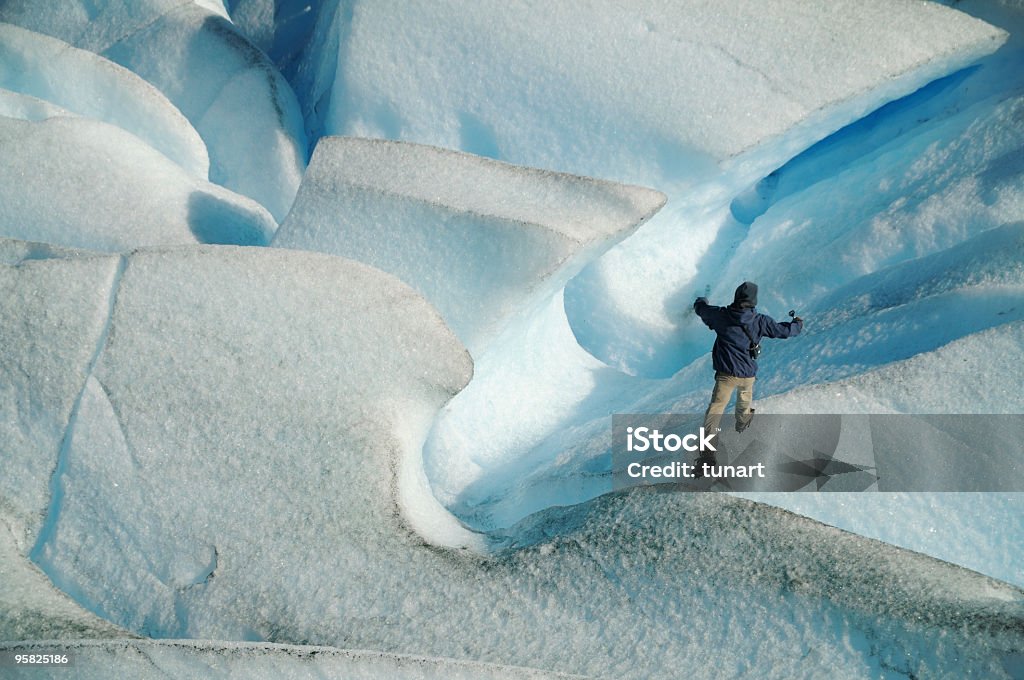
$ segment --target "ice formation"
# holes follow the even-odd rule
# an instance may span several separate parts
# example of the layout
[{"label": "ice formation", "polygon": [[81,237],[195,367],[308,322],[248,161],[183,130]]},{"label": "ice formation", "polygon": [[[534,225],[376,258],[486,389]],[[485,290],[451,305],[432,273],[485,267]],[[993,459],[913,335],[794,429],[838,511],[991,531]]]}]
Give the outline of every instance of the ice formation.
[{"label": "ice formation", "polygon": [[111,125],[86,118],[55,117],[36,122],[0,117],[0,148],[4,149],[4,162],[0,167],[0,236],[118,253],[140,245],[205,243],[266,245],[276,228],[273,218],[258,203],[191,175],[137,137]]},{"label": "ice formation", "polygon": [[268,55],[286,77],[290,79],[294,76],[301,55],[308,50],[307,43],[316,21],[322,11],[333,11],[328,3],[312,3],[307,0],[236,0],[230,3],[230,18],[237,28],[255,45]]},{"label": "ice formation", "polygon": [[[137,633],[179,637],[304,641],[594,674],[612,672],[621,677],[656,677],[684,663],[696,667],[709,642],[733,650],[740,669],[767,644],[779,672],[844,667],[853,678],[885,662],[926,674],[930,668],[999,669],[1016,642],[1004,629],[1024,593],[976,574],[742,501],[644,492],[612,496],[534,517],[514,531],[476,540],[520,549],[489,556],[437,550],[423,543],[422,535],[453,545],[459,528],[425,497],[407,489],[417,476],[408,472],[433,411],[470,379],[469,358],[429,305],[398,280],[354,262],[296,251],[205,246],[137,251],[126,257],[122,274],[95,287],[113,313],[94,347],[94,366],[76,403],[57,467],[49,513],[32,554],[58,585],[92,610]],[[79,258],[24,261],[8,270],[16,284],[32,263],[77,263]],[[823,616],[844,631],[840,638],[811,622]],[[778,615],[804,623],[792,629],[767,626]],[[888,640],[881,652],[866,642],[877,635]],[[964,610],[977,627],[960,632]],[[577,634],[589,611],[595,614],[584,635]],[[750,628],[766,630],[764,639],[749,640]],[[531,635],[507,635],[519,625]],[[819,652],[808,662],[807,645]]]},{"label": "ice formation", "polygon": [[421,145],[354,138],[324,137],[319,142],[294,207],[273,241],[273,245],[332,253],[365,262],[398,276],[430,300],[476,358],[482,354],[487,344],[511,321],[560,290],[586,263],[629,234],[664,204],[664,196],[652,190],[505,164],[480,157]]},{"label": "ice formation", "polygon": [[153,84],[185,115],[205,141],[210,157],[210,180],[262,203],[278,221],[284,218],[297,190],[306,159],[306,140],[293,92],[265,55],[245,40],[225,18],[196,4],[174,0],[140,0],[136,2],[114,2],[99,6],[80,0],[62,0],[42,4],[29,0],[10,0],[0,6],[0,20],[52,36],[116,62]]},{"label": "ice formation", "polygon": [[4,359],[0,367],[2,398],[2,433],[5,473],[0,479],[4,504],[16,513],[10,516],[19,544],[23,547],[34,542],[50,496],[49,479],[58,458],[81,387],[91,368],[109,313],[110,293],[118,268],[118,257],[105,256],[65,258],[35,251],[29,245],[0,241],[5,266],[0,271],[3,283],[0,307],[4,319],[18,319],[18,325],[6,323],[0,328],[0,343],[4,348]]},{"label": "ice formation", "polygon": [[[582,275],[569,284],[564,307],[557,299],[505,346],[545,348],[534,356],[478,364],[475,381],[442,412],[426,451],[427,469],[438,496],[468,522],[485,528],[501,527],[559,499],[584,498],[611,488],[602,472],[608,469],[608,416],[612,413],[700,412],[705,408],[711,371],[707,353],[712,339],[686,307],[697,295],[727,302],[737,281],[756,279],[763,289],[762,311],[781,317],[794,306],[815,322],[799,342],[772,345],[762,361],[759,397],[778,394],[809,383],[824,383],[930,351],[966,335],[1021,319],[1020,221],[1024,213],[1020,190],[1022,168],[1016,161],[1023,146],[1018,38],[954,83],[919,93],[913,100],[882,111],[864,126],[842,131],[830,144],[812,148],[774,175],[791,194],[779,196],[748,226],[736,220],[730,200],[680,216],[671,204],[629,239],[603,257],[626,257],[617,276],[630,279],[630,285],[649,286],[622,300],[623,309],[671,313],[671,342],[646,335],[643,324],[615,323],[614,335],[594,330],[611,318],[589,303],[575,307],[592,329],[572,324],[574,305],[581,303]],[[641,354],[681,369],[667,379],[645,380],[614,370],[573,342],[630,340]],[[708,285],[673,287],[673,303],[666,308],[654,291],[671,277],[657,262],[668,254],[679,267],[692,262]],[[1014,413],[1014,401],[995,396],[981,410]],[[702,229],[717,231],[715,247],[705,253],[694,240]],[[678,237],[661,230],[656,223],[668,211]],[[947,408],[974,412],[981,406],[950,403]],[[853,407],[840,400],[829,404],[840,413]],[[467,433],[496,432],[493,438],[475,438]],[[727,171],[713,182],[710,190],[731,176]],[[930,113],[922,122],[918,103]],[[510,414],[504,421],[491,414]]]},{"label": "ice formation", "polygon": [[[57,590],[46,574],[26,558],[17,544],[11,519],[0,507],[0,640],[34,640],[132,638],[133,634],[85,610],[65,593]],[[9,677],[12,672],[9,667],[4,669],[5,677]],[[5,646],[0,641],[0,651]]]},{"label": "ice formation", "polygon": [[[764,311],[779,316],[794,305],[811,321],[800,341],[769,347],[758,387],[759,411],[1021,413],[1022,295],[1022,12],[1018,0],[954,3],[991,23],[924,1],[591,3],[585,16],[564,5],[457,1],[434,3],[172,0],[36,3],[0,2],[0,43],[0,234],[28,240],[0,240],[0,319],[0,421],[0,638],[206,637],[235,642],[74,641],[84,678],[115,668],[130,673],[385,677],[546,677],[555,671],[616,678],[697,677],[1019,677],[1024,671],[1021,495],[750,495],[859,533],[855,535],[742,497],[610,490],[609,413],[704,410],[711,338],[685,310],[697,293],[721,300],[740,278],[762,283]],[[323,138],[273,248],[197,245],[197,241],[265,246],[291,206],[305,163],[306,133],[391,139]],[[190,124],[210,151],[210,182],[183,167],[199,158]],[[478,230],[502,234],[500,262]],[[21,641],[0,651],[40,649],[41,642]]]},{"label": "ice formation", "polygon": [[[819,138],[891,99],[971,62],[995,48],[1000,32],[984,23],[934,4],[900,1],[794,3],[784,0],[755,5],[698,0],[630,5],[604,0],[589,5],[584,18],[571,6],[517,2],[450,2],[414,8],[398,2],[326,3],[315,31],[332,36],[337,48],[314,51],[303,65],[316,89],[298,92],[307,118],[313,118],[320,133],[397,138],[474,152],[521,164],[650,185],[714,170],[717,160],[730,158],[796,126],[802,129],[773,153],[797,153],[809,139]],[[863,49],[864,37],[870,36],[872,49]]]},{"label": "ice formation", "polygon": [[0,369],[0,432],[4,473],[0,477],[0,639],[44,639],[60,637],[115,637],[128,633],[84,610],[63,593],[56,590],[45,575],[25,558],[40,533],[52,493],[50,479],[59,459],[85,377],[90,373],[109,315],[110,293],[118,272],[118,258],[38,244],[0,239],[0,317],[18,322],[0,324],[0,343],[4,348]]},{"label": "ice formation", "polygon": [[157,89],[128,70],[90,52],[74,48],[62,41],[8,24],[0,24],[0,87],[48,101],[68,111],[115,125],[135,135],[182,167],[187,172],[203,180],[209,177],[209,160],[205,144],[190,123]]},{"label": "ice formation", "polygon": [[73,116],[74,114],[61,107],[42,99],[28,95],[0,88],[0,116],[23,120],[38,121],[57,116]]}]

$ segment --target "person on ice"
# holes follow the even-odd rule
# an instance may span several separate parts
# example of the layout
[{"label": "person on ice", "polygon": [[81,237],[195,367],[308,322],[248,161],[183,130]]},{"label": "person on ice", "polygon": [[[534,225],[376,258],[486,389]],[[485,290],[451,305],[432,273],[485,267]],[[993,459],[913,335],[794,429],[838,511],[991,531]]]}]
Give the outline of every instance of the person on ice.
[{"label": "person on ice", "polygon": [[710,305],[705,297],[698,297],[694,303],[694,309],[704,323],[718,334],[712,349],[712,361],[715,372],[715,382],[710,403],[706,412],[704,424],[705,432],[712,433],[716,442],[721,419],[734,391],[738,389],[735,411],[737,432],[741,432],[748,427],[753,417],[753,389],[758,369],[757,358],[760,351],[760,342],[763,337],[784,339],[798,335],[802,331],[803,319],[794,316],[791,322],[777,322],[770,317],[756,311],[758,286],[748,280],[736,288],[732,304],[722,307]]}]

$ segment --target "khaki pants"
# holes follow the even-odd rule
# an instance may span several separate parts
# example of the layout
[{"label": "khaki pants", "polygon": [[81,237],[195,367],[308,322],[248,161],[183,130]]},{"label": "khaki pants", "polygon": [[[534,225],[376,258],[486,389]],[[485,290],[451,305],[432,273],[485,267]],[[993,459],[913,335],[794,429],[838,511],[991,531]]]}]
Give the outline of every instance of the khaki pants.
[{"label": "khaki pants", "polygon": [[738,389],[735,411],[737,426],[743,426],[748,424],[752,417],[751,405],[753,398],[754,377],[746,378],[735,377],[721,372],[715,372],[715,384],[712,395],[711,401],[706,412],[704,423],[705,433],[715,434],[715,441],[717,445],[717,434],[722,416],[734,390]]}]

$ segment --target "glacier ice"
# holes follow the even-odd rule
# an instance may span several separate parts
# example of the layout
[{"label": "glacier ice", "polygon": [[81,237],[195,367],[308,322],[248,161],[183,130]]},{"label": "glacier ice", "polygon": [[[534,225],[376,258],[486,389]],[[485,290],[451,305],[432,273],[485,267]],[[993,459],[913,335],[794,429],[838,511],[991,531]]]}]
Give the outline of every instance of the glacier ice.
[{"label": "glacier ice", "polygon": [[[728,300],[738,280],[757,280],[762,288],[761,310],[778,317],[794,306],[813,321],[800,339],[770,347],[763,358],[757,396],[766,397],[812,383],[825,383],[932,350],[960,337],[1019,320],[1024,310],[1017,302],[1022,294],[1020,222],[1024,217],[1019,156],[1022,145],[1019,38],[1004,49],[965,77],[944,101],[933,102],[934,116],[909,126],[900,118],[901,132],[834,169],[831,157],[817,158],[819,179],[773,204],[750,225],[740,225],[730,213],[730,200],[689,214],[671,203],[643,228],[603,257],[619,252],[622,277],[658,286],[675,275],[650,258],[670,254],[676,268],[691,266],[708,282],[707,289],[674,288],[673,309],[662,306],[650,290],[621,298],[621,306],[671,315],[671,331],[654,341],[641,324],[626,323],[579,295],[580,276],[567,286],[564,309],[556,303],[523,327],[511,346],[545,348],[534,357],[498,358],[478,364],[474,382],[441,413],[427,450],[427,470],[439,496],[463,519],[483,528],[504,526],[559,499],[580,499],[608,490],[609,414],[704,411],[711,370],[707,355],[712,339],[686,307],[698,294]],[[636,354],[675,368],[668,379],[633,378],[589,356],[571,341],[587,328],[572,322],[574,311],[597,328],[610,323],[617,335],[605,337],[609,349],[621,338],[633,343]],[[688,228],[717,234],[713,251],[681,247],[668,232],[651,232],[667,212],[681,237],[690,239]],[[496,432],[481,443],[472,432]],[[842,414],[848,407],[839,400],[829,406]]]},{"label": "glacier ice", "polygon": [[[805,307],[827,294],[834,300],[845,295],[840,289],[848,281],[870,272],[949,248],[991,228],[1020,221],[1024,214],[1024,197],[1019,190],[1024,170],[1015,160],[1024,146],[1024,97],[1015,96],[995,105],[983,103],[940,122],[922,126],[879,149],[853,167],[777,203],[754,223],[723,274],[723,283],[712,288],[712,293],[725,294],[725,282],[743,274],[758,276],[767,283],[762,303],[779,308],[787,305]],[[963,253],[962,268],[977,267],[989,258],[984,254]],[[792,267],[793,252],[800,252],[800,267]],[[842,225],[841,234],[831,225]]]},{"label": "glacier ice", "polygon": [[2,442],[4,475],[0,476],[0,502],[20,547],[31,546],[40,530],[50,497],[50,475],[58,459],[82,386],[92,366],[108,317],[111,291],[118,275],[118,257],[100,255],[63,257],[61,252],[46,252],[50,247],[0,239],[0,317],[13,321],[0,324],[0,344],[4,349],[0,359],[0,438]]},{"label": "glacier ice", "polygon": [[327,252],[362,261],[396,275],[429,299],[476,358],[513,317],[519,316],[560,290],[587,262],[633,231],[664,203],[664,196],[652,190],[511,165],[476,156],[415,144],[354,138],[324,137],[319,142],[291,213],[274,238],[273,246]]},{"label": "glacier ice", "polygon": [[6,320],[0,326],[0,444],[3,472],[0,476],[0,639],[44,639],[58,637],[119,637],[129,633],[85,611],[59,590],[26,557],[43,529],[51,499],[51,476],[66,448],[65,434],[77,415],[79,396],[104,334],[112,290],[118,275],[118,257],[78,251],[69,251],[42,244],[0,239],[0,317]]},{"label": "glacier ice", "polygon": [[[776,505],[845,529],[960,564],[1022,587],[1024,579],[1018,547],[1024,542],[1024,495],[987,493],[939,494],[888,493],[850,496],[807,494],[743,494],[747,498]],[[779,414],[815,408],[826,411],[835,403],[842,403],[850,413],[1024,413],[1024,395],[1015,387],[1024,383],[1024,367],[1017,362],[1007,366],[998,384],[989,388],[977,379],[990,371],[991,356],[1012,357],[1024,355],[1024,322],[1018,321],[970,335],[931,351],[860,374],[829,383],[799,387],[761,402],[760,408]]]},{"label": "glacier ice", "polygon": [[262,205],[195,177],[135,136],[117,127],[91,119],[58,117],[35,122],[0,117],[0,144],[6,161],[0,167],[0,236],[117,253],[141,245],[205,243],[267,244],[277,225]]},{"label": "glacier ice", "polygon": [[307,51],[310,36],[321,11],[330,11],[327,3],[314,3],[307,0],[237,0],[230,4],[230,19],[249,40],[267,54],[284,75],[291,81],[299,64],[300,56]]},{"label": "glacier ice", "polygon": [[[811,3],[778,0],[765,4],[696,0],[626,5],[609,0],[590,4],[584,22],[573,7],[523,2],[448,2],[426,8],[393,2],[329,3],[320,12],[317,31],[334,31],[338,48],[310,53],[306,67],[321,92],[299,92],[307,117],[320,117],[320,133],[389,137],[495,155],[511,162],[653,186],[674,175],[691,176],[798,125],[805,128],[803,139],[822,136],[872,109],[881,101],[899,96],[996,48],[1001,32],[982,22],[934,4],[910,2]],[[873,49],[862,48],[868,34]]]},{"label": "glacier ice", "polygon": [[[104,639],[134,637],[131,633],[85,610],[65,593],[58,590],[44,573],[24,555],[17,545],[18,539],[4,508],[0,505],[0,640]],[[10,674],[9,668],[4,668],[5,677]],[[5,646],[0,641],[0,651]]]},{"label": "glacier ice", "polygon": [[[688,25],[657,1],[626,7],[598,1],[568,36],[557,28],[572,12],[563,7],[445,2],[426,9],[397,3],[185,0],[32,3],[8,0],[0,14],[131,67],[164,89],[195,76],[176,101],[206,140],[239,151],[257,127],[281,142],[258,171],[269,202],[292,182],[285,149],[297,139],[267,103],[267,63],[240,35],[259,45],[296,88],[313,138],[331,130],[440,144],[506,160],[654,186],[671,196],[668,206],[560,291],[565,276],[606,246],[572,253],[554,278],[508,275],[527,300],[477,358],[473,381],[467,355],[420,296],[385,274],[328,255],[260,248],[194,247],[147,249],[114,258],[126,275],[90,294],[106,301],[94,370],[72,368],[50,410],[71,409],[18,458],[41,461],[27,489],[1,490],[0,600],[14,608],[0,624],[18,635],[116,636],[45,586],[27,552],[70,597],[138,634],[283,641],[375,649],[367,655],[323,649],[287,648],[268,643],[77,643],[91,674],[115,665],[147,673],[354,674],[485,672],[473,660],[620,677],[666,677],[684,666],[699,675],[886,677],[943,675],[1015,678],[1021,671],[1021,590],[973,573],[744,500],[640,491],[591,499],[608,488],[607,414],[620,410],[701,411],[707,394],[709,338],[682,313],[696,292],[721,298],[718,276],[763,276],[766,310],[777,315],[796,302],[814,321],[801,343],[769,348],[759,392],[763,412],[829,407],[838,395],[848,411],[1021,410],[1016,366],[1005,372],[1006,389],[985,388],[991,354],[1020,355],[1021,215],[1019,3],[954,3],[1012,31],[1009,44],[976,66],[957,72],[1002,40],[1000,31],[933,4],[769,1],[754,11],[741,3],[686,2]],[[107,171],[98,140],[114,140],[109,156],[141,159],[129,186],[168,200],[177,223],[156,241],[140,214],[113,220],[116,252],[147,243],[217,240],[226,212],[269,237],[275,220],[235,195],[200,183],[213,204],[185,203],[177,168],[145,141],[70,112],[19,91],[0,91],[10,130],[42,130],[84,161],[67,170],[58,154],[15,159],[36,181],[10,183],[0,205],[19,218],[58,213],[109,214],[127,171]],[[853,501],[774,494],[763,500],[1020,585],[1020,495],[895,495]],[[0,258],[11,277],[98,255],[54,244],[0,241]],[[318,203],[324,225],[392,210],[408,237],[430,201],[380,199],[381,212]],[[219,35],[257,66],[207,88],[201,75],[235,68],[212,60]],[[387,243],[366,249],[430,282],[424,257]],[[422,150],[437,194],[452,190],[452,152]],[[805,275],[747,255],[754,243],[782,262],[796,250],[809,261]],[[19,403],[6,417],[23,430],[49,418]],[[88,168],[95,193],[70,199],[46,187],[51,178],[70,195]],[[409,176],[373,163],[376,185],[409,184]],[[22,237],[53,239],[55,223],[37,218]],[[31,361],[11,368],[15,385],[38,379]],[[876,107],[948,72],[953,75],[889,107]],[[56,242],[99,248],[98,231]],[[410,149],[408,145],[329,139],[330,144]],[[367,169],[338,163],[331,173],[349,180]],[[467,170],[457,186],[492,190]],[[818,144],[813,142],[872,109],[876,112]],[[225,103],[208,116],[194,114],[215,96]],[[524,242],[531,263],[552,255]],[[328,249],[348,245],[324,231]],[[35,346],[11,354],[36,359]]]},{"label": "glacier ice", "polygon": [[225,4],[225,0],[191,0],[197,5],[211,12],[219,15],[226,19],[230,18],[227,8]]},{"label": "glacier ice", "polygon": [[[736,667],[753,673],[752,658],[773,663],[776,676],[834,671],[855,678],[895,664],[926,675],[931,669],[994,673],[1021,643],[1014,627],[1024,592],[972,572],[842,532],[765,506],[727,498],[638,491],[541,513],[508,532],[477,538],[408,486],[432,413],[470,380],[470,359],[432,307],[395,278],[350,260],[302,251],[215,246],[140,249],[126,256],[103,348],[84,389],[55,484],[61,491],[34,554],[52,580],[90,609],[138,634],[326,644],[623,677],[666,677],[684,665],[714,677],[722,667],[706,665],[708,645],[731,649]],[[439,549],[422,538],[452,545],[459,530],[473,550]]]},{"label": "glacier ice", "polygon": [[0,88],[0,116],[32,121],[38,121],[57,116],[73,116],[74,114],[48,101],[29,95]]},{"label": "glacier ice", "polygon": [[197,177],[206,180],[209,173],[209,160],[205,144],[190,123],[157,89],[128,70],[93,53],[77,49],[60,40],[8,24],[0,24],[0,87],[48,101],[68,111],[115,125],[135,135]]},{"label": "glacier ice", "polygon": [[153,84],[185,115],[205,141],[210,157],[210,180],[262,203],[278,221],[283,219],[294,197],[305,165],[306,141],[299,110],[290,86],[261,52],[242,37],[227,19],[194,3],[175,0],[123,0],[98,6],[81,0],[62,0],[43,5],[29,0],[11,0],[0,6],[0,20],[58,38],[118,63]]}]

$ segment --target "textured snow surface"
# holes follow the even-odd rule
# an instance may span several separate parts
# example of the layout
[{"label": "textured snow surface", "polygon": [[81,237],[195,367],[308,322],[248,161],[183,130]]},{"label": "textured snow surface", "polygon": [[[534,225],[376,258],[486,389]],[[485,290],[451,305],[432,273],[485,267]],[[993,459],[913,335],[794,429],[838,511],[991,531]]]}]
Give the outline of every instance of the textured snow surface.
[{"label": "textured snow surface", "polygon": [[[883,494],[740,494],[746,498],[776,505],[823,522],[972,568],[1024,588],[1020,546],[1024,544],[1024,494],[887,493]],[[993,356],[1013,357],[1024,355],[1024,323],[1017,322],[968,336],[930,352],[840,381],[796,389],[760,402],[759,410],[778,413],[801,412],[829,412],[840,402],[847,413],[1024,413],[1024,364],[1007,365],[998,380],[989,385],[977,379],[989,371]]]},{"label": "textured snow surface", "polygon": [[209,160],[205,145],[191,124],[157,89],[128,70],[90,52],[74,48],[62,41],[8,24],[0,24],[0,87],[48,101],[71,112],[113,124],[137,136],[200,179],[208,179]]},{"label": "textured snow surface", "polygon": [[[334,34],[339,48],[316,50],[305,65],[317,87],[309,93],[298,87],[307,117],[313,117],[323,133],[392,137],[466,150],[515,162],[648,185],[674,173],[688,175],[707,167],[706,160],[728,158],[794,126],[817,127],[818,137],[874,108],[876,102],[905,93],[994,49],[1001,33],[984,23],[934,4],[907,1],[722,3],[712,0],[628,3],[598,0],[577,7],[555,3],[450,1],[415,7],[402,2],[325,3],[317,30]],[[837,114],[817,115],[826,106],[843,103],[842,121]],[[863,49],[869,35],[872,49]]]},{"label": "textured snow surface", "polygon": [[[130,633],[85,610],[65,593],[57,590],[46,574],[25,557],[11,528],[10,518],[2,516],[0,511],[0,640],[125,638],[132,637]],[[4,667],[4,678],[10,677],[12,669]]]},{"label": "textured snow surface", "polygon": [[723,671],[705,664],[708,645],[730,649],[727,671],[753,672],[755,658],[779,677],[834,673],[855,678],[888,666],[1002,675],[1006,655],[1021,644],[1013,628],[1024,593],[972,572],[846,534],[774,509],[722,497],[634,492],[540,515],[510,532],[485,539],[493,549],[516,545],[522,549],[485,556],[427,546],[420,536],[447,529],[437,540],[451,544],[457,527],[423,497],[402,488],[418,480],[409,470],[432,413],[470,378],[469,358],[422,297],[386,274],[334,257],[285,250],[204,246],[137,251],[127,256],[102,349],[80,397],[54,482],[55,499],[33,554],[57,585],[94,611],[138,634],[330,644],[620,677],[671,677],[682,663],[711,678]]},{"label": "textured snow surface", "polygon": [[[526,358],[522,352],[478,364],[474,382],[443,411],[426,450],[427,470],[440,498],[468,522],[481,527],[505,526],[542,507],[610,490],[608,449],[611,413],[704,412],[713,378],[708,353],[714,337],[688,309],[696,295],[708,295],[715,304],[727,304],[738,281],[753,280],[761,285],[760,310],[781,319],[793,307],[809,320],[805,334],[791,341],[767,343],[757,387],[759,399],[807,385],[835,381],[934,350],[972,333],[995,329],[989,340],[1008,347],[1006,377],[990,375],[991,368],[963,375],[957,390],[922,388],[919,397],[902,396],[892,410],[923,413],[1022,413],[1013,371],[1022,354],[1011,324],[1024,318],[1024,192],[1024,170],[1019,161],[1024,144],[1021,40],[1017,38],[958,82],[881,112],[866,126],[845,131],[828,145],[812,149],[774,174],[780,187],[800,173],[816,178],[773,202],[747,226],[736,219],[729,201],[709,204],[683,216],[669,206],[616,249],[624,259],[619,276],[648,291],[617,302],[622,310],[668,316],[671,324],[660,337],[618,319],[609,334],[601,330],[605,300],[587,300],[583,274],[567,286],[565,306],[554,301],[506,346],[544,348]],[[615,371],[573,342],[574,337],[592,350],[598,345],[611,352],[620,340],[629,343],[631,360],[674,368],[669,379],[649,380]],[[656,293],[670,276],[658,264],[665,251],[671,253],[676,268],[692,267],[701,286],[672,286],[672,308],[666,309]],[[706,227],[716,236],[712,249],[666,247],[674,238],[654,224],[667,213],[684,240]],[[864,412],[846,399],[822,400],[790,400],[792,411]],[[872,383],[875,404],[886,404],[889,393],[902,394],[881,379]],[[995,568],[1004,575],[1006,558],[994,553]],[[953,369],[936,359],[935,376]],[[1020,14],[1009,13],[1008,26],[1020,26]],[[987,527],[984,512],[970,519]],[[497,434],[483,439],[472,435],[480,430]],[[837,146],[849,157],[837,163]],[[918,103],[931,113],[922,121]],[[574,318],[592,326],[573,325]]]},{"label": "textured snow surface", "polygon": [[0,89],[0,116],[24,120],[37,121],[56,116],[75,116],[71,112],[43,99],[4,89]]},{"label": "textured snow surface", "polygon": [[323,137],[319,142],[294,207],[273,241],[273,246],[322,251],[360,260],[392,273],[416,288],[440,310],[446,321],[476,357],[486,345],[512,317],[554,294],[592,258],[629,234],[664,203],[664,196],[653,190],[509,165],[467,154],[414,144],[351,138]]},{"label": "textured snow surface", "polygon": [[118,258],[56,248],[46,245],[0,239],[0,317],[8,321],[0,325],[0,344],[4,349],[0,367],[0,439],[3,456],[3,473],[0,477],[0,640],[59,637],[123,637],[126,632],[83,610],[65,594],[58,591],[43,573],[25,557],[36,540],[46,518],[51,497],[50,478],[64,449],[66,433],[75,416],[82,381],[91,369],[109,316],[111,291],[118,274]]},{"label": "textured snow surface", "polygon": [[118,257],[102,256],[52,259],[45,247],[0,240],[0,255],[5,264],[0,267],[0,316],[7,321],[0,326],[0,346],[4,347],[0,371],[0,439],[3,443],[4,473],[0,478],[0,501],[21,546],[32,545],[45,515],[50,496],[49,479],[58,458],[80,389],[92,367],[109,313],[110,296],[118,270]]},{"label": "textured snow surface", "polygon": [[[81,655],[80,675],[334,677],[545,677],[523,666],[595,677],[1020,677],[1024,670],[1023,494],[751,495],[835,526],[743,498],[650,488],[611,494],[609,438],[611,412],[703,412],[710,387],[710,334],[687,310],[698,293],[724,304],[741,279],[761,283],[761,310],[778,317],[795,306],[808,321],[804,335],[765,345],[758,411],[1024,413],[1024,164],[1024,9],[1019,2],[956,2],[992,25],[933,3],[898,0],[589,3],[222,0],[6,1],[1,12],[0,58],[0,235],[0,266],[0,640],[31,640],[6,649],[41,649],[58,637]],[[134,635],[236,642],[84,640]],[[188,168],[208,148],[209,176]],[[307,139],[320,144],[304,177]]]},{"label": "textured snow surface", "polygon": [[120,0],[100,5],[82,0],[56,0],[42,4],[31,0],[10,0],[0,5],[0,20],[60,39],[118,63],[153,84],[184,114],[206,142],[210,159],[210,180],[262,203],[278,221],[283,219],[295,195],[305,165],[306,141],[298,107],[291,89],[264,54],[243,38],[227,19],[199,5],[179,0]]},{"label": "textured snow surface", "polygon": [[277,226],[264,208],[251,200],[193,176],[135,136],[109,124],[90,119],[58,117],[35,122],[0,117],[0,145],[5,157],[0,169],[0,236],[118,253],[140,245],[201,243],[266,244]]}]

